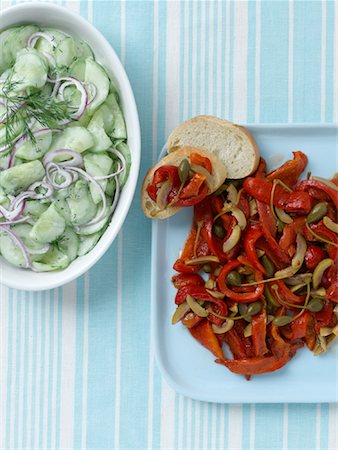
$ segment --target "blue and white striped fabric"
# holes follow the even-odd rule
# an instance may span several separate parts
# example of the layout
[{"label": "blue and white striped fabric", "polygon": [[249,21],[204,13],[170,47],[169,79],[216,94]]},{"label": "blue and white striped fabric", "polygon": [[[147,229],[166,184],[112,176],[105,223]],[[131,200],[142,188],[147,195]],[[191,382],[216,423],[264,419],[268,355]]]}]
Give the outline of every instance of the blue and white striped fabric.
[{"label": "blue and white striped fabric", "polygon": [[[325,404],[291,405],[222,405],[203,403],[179,396],[163,381],[155,363],[150,336],[150,249],[151,223],[142,216],[139,189],[123,229],[103,259],[85,276],[61,289],[37,294],[0,288],[1,378],[0,441],[2,450],[18,449],[167,450],[338,450],[338,406]],[[169,131],[182,120],[200,113],[214,114],[239,122],[338,122],[338,3],[331,1],[271,1],[201,2],[103,1],[61,2],[88,19],[106,36],[122,59],[132,84],[138,105],[142,130],[142,158],[141,177],[156,158]],[[0,0],[1,9],[10,3]]]}]

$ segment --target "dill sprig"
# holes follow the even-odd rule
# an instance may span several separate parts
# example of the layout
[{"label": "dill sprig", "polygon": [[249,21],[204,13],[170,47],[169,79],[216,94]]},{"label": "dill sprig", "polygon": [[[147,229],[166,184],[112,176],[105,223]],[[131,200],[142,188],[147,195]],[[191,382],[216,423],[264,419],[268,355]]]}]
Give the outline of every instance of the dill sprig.
[{"label": "dill sprig", "polygon": [[43,126],[47,128],[52,128],[58,126],[62,122],[71,118],[71,113],[68,108],[68,102],[61,100],[57,100],[53,97],[43,96],[39,90],[33,90],[29,92],[21,93],[19,92],[20,83],[12,80],[10,75],[5,82],[2,89],[2,94],[6,108],[6,120],[5,124],[6,130],[6,144],[10,144],[17,135],[17,128],[21,122],[23,125],[22,135],[28,137],[34,144],[36,141],[32,128],[35,122],[39,122]]}]

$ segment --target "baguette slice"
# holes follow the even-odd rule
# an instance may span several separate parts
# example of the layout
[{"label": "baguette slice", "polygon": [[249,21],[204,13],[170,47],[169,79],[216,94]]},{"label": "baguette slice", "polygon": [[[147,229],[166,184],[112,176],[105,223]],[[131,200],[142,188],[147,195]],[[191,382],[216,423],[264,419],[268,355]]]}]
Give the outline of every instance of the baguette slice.
[{"label": "baguette slice", "polygon": [[168,139],[167,144],[168,153],[176,152],[178,148],[185,146],[193,146],[206,149],[219,157],[223,162],[227,170],[227,176],[231,179],[238,179],[243,178],[253,173],[257,168],[259,161],[259,152],[255,141],[250,132],[243,127],[213,116],[202,115],[193,118],[182,123],[172,131]]},{"label": "baguette slice", "polygon": [[209,185],[209,194],[211,194],[217,190],[223,183],[227,176],[225,167],[220,159],[215,155],[203,149],[189,146],[187,146],[179,149],[173,153],[168,155],[150,169],[147,173],[144,179],[141,192],[142,198],[142,205],[145,215],[150,218],[160,219],[164,219],[177,213],[182,207],[172,206],[167,207],[161,210],[153,200],[149,196],[147,192],[147,188],[152,182],[155,171],[160,167],[166,165],[171,165],[178,166],[183,159],[188,158],[191,153],[198,153],[202,156],[209,158],[212,165],[212,171],[210,179],[211,185]]}]

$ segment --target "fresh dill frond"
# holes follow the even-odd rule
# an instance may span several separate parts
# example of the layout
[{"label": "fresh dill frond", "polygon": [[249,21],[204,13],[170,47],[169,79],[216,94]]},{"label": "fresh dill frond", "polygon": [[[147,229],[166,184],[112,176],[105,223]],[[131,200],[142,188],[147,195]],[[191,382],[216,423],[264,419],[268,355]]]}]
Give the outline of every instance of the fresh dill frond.
[{"label": "fresh dill frond", "polygon": [[43,126],[47,128],[57,127],[61,122],[71,119],[71,113],[68,108],[68,102],[63,100],[58,100],[53,97],[43,95],[41,91],[35,90],[23,93],[19,91],[20,87],[20,83],[12,80],[11,73],[3,85],[2,91],[2,95],[6,108],[6,120],[5,124],[6,130],[6,144],[10,144],[17,135],[17,130],[21,123],[23,124],[22,134],[35,143],[36,141],[32,128],[35,122],[39,122]]}]

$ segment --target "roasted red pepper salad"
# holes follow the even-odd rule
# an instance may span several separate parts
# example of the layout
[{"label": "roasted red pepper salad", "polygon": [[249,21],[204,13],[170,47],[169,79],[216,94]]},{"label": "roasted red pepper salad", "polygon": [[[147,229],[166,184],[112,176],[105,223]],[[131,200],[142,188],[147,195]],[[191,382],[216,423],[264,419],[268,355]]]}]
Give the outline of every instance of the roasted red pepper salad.
[{"label": "roasted red pepper salad", "polygon": [[[268,174],[265,161],[261,158],[258,168],[253,175],[241,180],[227,180],[213,194],[206,197],[202,182],[194,201],[190,195],[182,195],[191,184],[195,185],[195,179],[200,180],[198,170],[181,189],[183,180],[177,168],[164,167],[155,172],[154,183],[149,186],[148,193],[152,198],[160,195],[154,186],[164,177],[170,178],[170,189],[167,194],[169,201],[189,202],[194,208],[193,222],[185,246],[172,268],[178,273],[171,278],[177,291],[175,301],[177,307],[172,319],[173,324],[181,322],[197,340],[217,358],[216,362],[225,366],[232,372],[243,375],[249,378],[253,375],[276,371],[288,363],[301,347],[306,346],[316,355],[325,351],[338,334],[338,231],[337,216],[338,194],[338,179],[326,180],[309,174],[303,181],[299,180],[307,164],[307,156],[301,152],[294,152],[294,158]],[[190,159],[193,164],[207,168],[202,160],[195,162]],[[224,352],[227,346],[234,358],[229,359]]]}]

